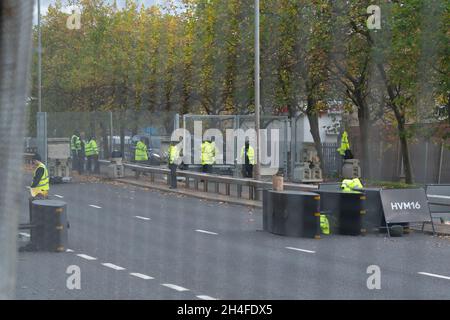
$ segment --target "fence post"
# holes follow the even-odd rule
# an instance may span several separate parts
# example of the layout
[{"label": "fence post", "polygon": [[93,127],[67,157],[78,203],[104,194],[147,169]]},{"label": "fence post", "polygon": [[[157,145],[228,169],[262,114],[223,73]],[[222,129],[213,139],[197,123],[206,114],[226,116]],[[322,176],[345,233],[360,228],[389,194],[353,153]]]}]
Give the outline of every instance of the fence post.
[{"label": "fence post", "polygon": [[444,143],[442,140],[440,150],[440,156],[438,172],[438,184],[442,183],[441,182],[442,165],[443,161],[443,151]]},{"label": "fence post", "polygon": [[[112,111],[108,112],[110,113],[110,155],[112,154],[113,150],[113,115]],[[121,156],[124,157],[124,155]]]},{"label": "fence post", "polygon": [[47,113],[45,112],[38,112],[37,115],[37,151],[41,157],[44,163],[47,164]]}]

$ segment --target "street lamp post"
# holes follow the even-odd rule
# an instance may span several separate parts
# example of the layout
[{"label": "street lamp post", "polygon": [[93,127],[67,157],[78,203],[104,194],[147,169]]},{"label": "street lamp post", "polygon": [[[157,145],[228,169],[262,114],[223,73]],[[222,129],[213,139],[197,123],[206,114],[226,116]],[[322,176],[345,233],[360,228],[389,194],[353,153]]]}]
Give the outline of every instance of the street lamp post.
[{"label": "street lamp post", "polygon": [[38,111],[42,113],[42,47],[41,28],[41,4],[40,0],[37,0],[38,12]]},{"label": "street lamp post", "polygon": [[260,180],[261,176],[260,165],[260,13],[259,0],[255,0],[255,120],[256,142],[256,154],[255,177],[256,180]]}]

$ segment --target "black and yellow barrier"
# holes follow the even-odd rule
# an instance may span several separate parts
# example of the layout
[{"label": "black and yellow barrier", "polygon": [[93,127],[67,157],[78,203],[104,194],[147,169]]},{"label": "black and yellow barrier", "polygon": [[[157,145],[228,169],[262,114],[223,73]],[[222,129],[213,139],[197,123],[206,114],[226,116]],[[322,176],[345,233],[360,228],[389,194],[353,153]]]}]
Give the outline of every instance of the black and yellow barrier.
[{"label": "black and yellow barrier", "polygon": [[62,252],[66,250],[68,239],[68,228],[69,226],[67,218],[67,206],[65,202],[56,200],[35,200],[31,202],[30,223],[27,225],[22,225],[21,228],[29,228],[31,232],[30,246],[37,251],[43,251]]},{"label": "black and yellow barrier", "polygon": [[320,212],[327,216],[330,224],[331,234],[354,235],[354,236],[364,234],[367,232],[363,222],[366,214],[367,214],[365,203],[366,199],[366,194],[357,192],[353,193],[342,192],[340,191],[319,190],[317,194],[320,194]]},{"label": "black and yellow barrier", "polygon": [[319,207],[320,197],[317,193],[293,191],[283,191],[265,190],[263,193],[263,229],[271,233],[285,236],[315,238],[320,238],[320,218]]}]

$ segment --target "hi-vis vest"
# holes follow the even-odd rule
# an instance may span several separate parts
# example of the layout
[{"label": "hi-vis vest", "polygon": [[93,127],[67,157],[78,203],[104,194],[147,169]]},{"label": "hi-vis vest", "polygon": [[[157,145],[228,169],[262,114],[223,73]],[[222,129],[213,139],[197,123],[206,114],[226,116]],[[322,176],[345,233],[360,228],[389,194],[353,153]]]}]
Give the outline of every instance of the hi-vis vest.
[{"label": "hi-vis vest", "polygon": [[136,146],[135,153],[135,161],[146,161],[148,160],[147,147],[142,141],[139,141]]},{"label": "hi-vis vest", "polygon": [[99,153],[96,141],[92,139],[85,145],[85,152],[86,156],[98,155]]},{"label": "hi-vis vest", "polygon": [[341,139],[341,143],[340,148],[337,149],[337,150],[340,154],[340,155],[344,156],[346,150],[350,149],[350,145],[348,139],[348,135],[346,131],[344,131]]},{"label": "hi-vis vest", "polygon": [[210,141],[206,141],[202,143],[201,148],[201,157],[202,165],[211,165],[214,163],[215,155],[215,149],[214,145],[209,142]]},{"label": "hi-vis vest", "polygon": [[320,225],[321,231],[322,233],[327,235],[330,234],[330,230],[329,223],[328,219],[326,215],[321,214],[320,217]]},{"label": "hi-vis vest", "polygon": [[[255,157],[254,151],[253,147],[249,146],[247,153],[248,159],[249,157],[249,162],[251,165],[255,165],[256,162]],[[245,163],[245,145],[241,150],[241,157],[242,159],[244,165]]]},{"label": "hi-vis vest", "polygon": [[77,151],[81,150],[81,141],[79,137],[75,135],[74,134],[71,138],[70,143],[70,147],[72,151]]},{"label": "hi-vis vest", "polygon": [[42,168],[44,169],[44,173],[40,180],[38,184],[34,189],[39,190],[45,193],[47,193],[49,190],[49,178],[48,171],[46,167],[43,163],[39,163],[39,164],[34,173],[34,176],[36,176],[36,170],[37,172],[38,168]]},{"label": "hi-vis vest", "polygon": [[168,151],[169,160],[169,164],[172,164],[176,162],[179,156],[178,148],[176,146],[170,145]]},{"label": "hi-vis vest", "polygon": [[344,179],[341,184],[341,188],[343,192],[353,192],[358,191],[354,189],[362,189],[363,187],[363,186],[359,178],[355,178],[353,179]]}]

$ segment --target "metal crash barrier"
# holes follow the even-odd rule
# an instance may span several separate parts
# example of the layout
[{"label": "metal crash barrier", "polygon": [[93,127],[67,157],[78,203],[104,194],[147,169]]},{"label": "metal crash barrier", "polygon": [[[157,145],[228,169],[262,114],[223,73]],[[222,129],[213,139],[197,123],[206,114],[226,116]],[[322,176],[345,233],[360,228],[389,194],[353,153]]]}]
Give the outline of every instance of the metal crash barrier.
[{"label": "metal crash barrier", "polygon": [[439,219],[441,223],[450,223],[450,184],[430,184],[426,186],[426,192],[429,204],[430,212],[433,218]]},{"label": "metal crash barrier", "polygon": [[[259,181],[251,179],[239,178],[202,173],[185,170],[177,170],[177,177],[183,177],[185,188],[205,192],[213,192],[217,194],[222,193],[227,196],[239,198],[243,198],[243,190],[248,189],[248,200],[257,200],[261,199],[261,194],[263,190],[267,190],[272,188],[272,181]],[[140,172],[145,173],[149,176],[150,182],[155,182],[158,176],[165,178],[168,185],[170,182],[170,170],[166,168],[160,167],[139,165],[128,163],[123,163],[124,168],[130,170],[136,170]],[[285,183],[283,189],[293,191],[314,191],[318,188],[312,185],[302,184]],[[100,163],[105,169],[112,162],[105,160],[101,160]]]}]

